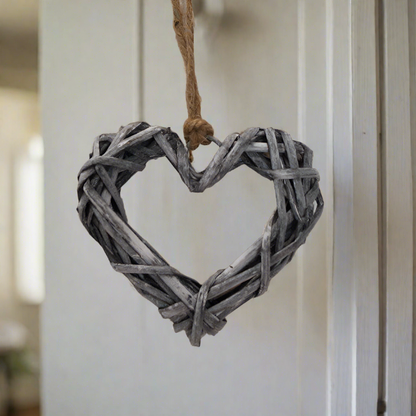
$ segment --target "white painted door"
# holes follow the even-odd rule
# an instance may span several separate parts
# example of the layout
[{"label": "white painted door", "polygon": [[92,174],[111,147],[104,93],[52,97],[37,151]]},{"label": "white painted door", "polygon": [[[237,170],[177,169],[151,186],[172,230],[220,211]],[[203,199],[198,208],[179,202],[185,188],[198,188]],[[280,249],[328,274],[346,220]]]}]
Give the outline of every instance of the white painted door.
[{"label": "white painted door", "polygon": [[[146,378],[143,388],[145,414],[256,415],[324,415],[327,407],[328,296],[331,254],[331,208],[329,208],[294,261],[275,278],[266,295],[245,305],[231,315],[223,332],[214,338],[204,337],[201,349],[190,349],[186,337],[173,336],[168,322],[163,322],[152,305],[142,301],[145,358],[142,365]],[[221,22],[204,14],[197,16],[196,45],[197,72],[203,104],[203,116],[214,125],[216,137],[222,140],[231,132],[241,131],[250,126],[271,126],[286,130],[315,150],[314,162],[322,176],[321,185],[326,199],[331,205],[330,140],[327,121],[328,107],[326,45],[326,1],[316,1],[313,5],[283,1],[257,3],[239,0],[226,2]],[[202,281],[218,269],[230,264],[261,232],[274,206],[272,184],[265,182],[247,169],[239,169],[203,195],[190,195],[168,163],[162,162],[148,167],[132,191],[136,199],[129,208],[137,213],[136,223],[145,238],[153,242],[179,270]],[[184,68],[171,27],[172,13],[165,0],[151,0],[143,4],[143,53],[142,68],[143,98],[140,116],[151,124],[166,125],[179,132],[186,117]],[[206,166],[216,149],[214,145],[195,151],[195,165],[201,169]],[[162,390],[164,401],[157,399]],[[186,400],[179,399],[186,390]]]},{"label": "white painted door", "polygon": [[[401,74],[402,66],[389,63],[404,62],[409,70],[409,45],[397,48],[395,35],[404,40],[409,27],[404,6],[414,4],[399,0],[400,7],[377,9],[375,0],[204,0],[210,12],[198,15],[196,33],[196,67],[202,99],[202,115],[215,127],[215,134],[221,141],[227,134],[253,126],[282,128],[312,148],[326,205],[322,218],[292,262],[273,279],[267,294],[244,305],[230,316],[226,328],[215,337],[204,337],[201,348],[192,348],[183,334],[174,334],[169,321],[162,320],[156,308],[138,295],[123,276],[113,272],[99,246],[86,233],[75,214],[76,173],[87,158],[94,136],[139,119],[158,125],[169,126],[181,135],[181,127],[186,117],[184,68],[173,33],[171,3],[167,0],[92,0],[88,1],[42,0],[42,87],[43,125],[46,153],[46,300],[43,310],[43,399],[45,416],[95,415],[146,416],[181,415],[375,416],[379,397],[392,402],[391,416],[409,416],[410,400],[412,274],[411,214],[410,195],[400,212],[393,210],[403,163],[406,174],[403,190],[411,195],[409,101],[409,73]],[[273,186],[241,167],[204,194],[190,194],[165,160],[152,163],[126,186],[123,193],[130,222],[175,267],[202,282],[216,270],[229,264],[259,236],[274,206]],[[195,167],[203,169],[216,151],[214,144],[195,151]],[[394,249],[398,233],[405,236],[404,252]],[[394,146],[393,132],[400,127],[403,147]],[[397,106],[386,98],[400,93]],[[404,265],[399,274],[392,272],[400,263]],[[389,67],[385,79],[379,70]],[[392,120],[384,126],[379,120]]]}]

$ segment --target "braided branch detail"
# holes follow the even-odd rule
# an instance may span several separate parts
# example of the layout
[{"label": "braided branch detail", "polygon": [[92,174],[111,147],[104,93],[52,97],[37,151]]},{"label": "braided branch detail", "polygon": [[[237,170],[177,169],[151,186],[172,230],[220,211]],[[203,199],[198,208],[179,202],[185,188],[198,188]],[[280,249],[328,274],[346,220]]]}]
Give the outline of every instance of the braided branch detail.
[{"label": "braided branch detail", "polygon": [[[265,293],[272,278],[292,259],[295,252],[304,242],[321,215],[324,203],[319,187],[319,173],[312,166],[313,153],[306,145],[292,140],[288,133],[274,129],[249,128],[240,134],[234,133],[228,136],[223,143],[212,137],[219,149],[206,169],[201,172],[196,172],[190,162],[187,151],[176,133],[167,128],[136,122],[123,127],[115,134],[102,134],[95,139],[90,159],[83,166],[78,177],[78,213],[83,224],[90,234],[102,247],[114,270],[123,273],[140,294],[157,306],[162,317],[172,320],[175,332],[184,331],[193,346],[200,346],[201,338],[206,334],[215,335],[225,326],[225,317],[251,299]],[[120,191],[123,185],[137,172],[144,170],[148,161],[166,156],[191,192],[202,192],[222,179],[227,173],[244,164],[264,177],[273,181],[276,198],[276,208],[266,225],[262,236],[257,240],[230,266],[215,273],[202,285],[169,265],[158,252],[129,225]]]}]

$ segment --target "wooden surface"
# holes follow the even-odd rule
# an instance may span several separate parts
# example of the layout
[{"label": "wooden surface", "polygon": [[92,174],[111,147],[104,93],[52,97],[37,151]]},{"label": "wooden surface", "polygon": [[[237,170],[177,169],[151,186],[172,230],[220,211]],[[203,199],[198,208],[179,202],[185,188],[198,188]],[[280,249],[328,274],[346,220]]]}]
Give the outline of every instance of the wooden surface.
[{"label": "wooden surface", "polygon": [[[310,6],[306,11],[308,54],[307,71],[314,71],[307,81],[308,89],[298,83],[298,67],[304,64],[298,50],[300,23],[298,17],[299,2],[295,1],[262,2],[256,5],[251,1],[226,1],[226,14],[217,27],[206,26],[202,16],[196,23],[196,68],[203,101],[203,114],[214,126],[218,137],[223,137],[231,130],[241,131],[248,125],[280,125],[300,140],[298,94],[308,95],[307,109],[308,128],[302,139],[312,147],[324,147],[325,151],[313,154],[320,169],[328,170],[324,116],[326,95],[320,98],[316,106],[311,95],[313,89],[322,93],[326,51],[321,49],[325,36],[325,15],[321,16],[322,2],[317,10]],[[248,309],[240,308],[229,319],[242,330],[232,332],[242,347],[231,353],[232,344],[226,344],[222,337],[231,326],[214,338],[203,340],[210,345],[210,352],[204,348],[199,357],[191,357],[193,363],[198,362],[208,378],[214,376],[218,368],[228,368],[229,357],[244,363],[237,374],[250,373],[257,380],[260,376],[252,361],[248,359],[248,344],[252,349],[261,344],[265,355],[273,358],[269,367],[262,366],[263,376],[272,381],[268,387],[247,391],[244,383],[238,410],[242,414],[272,414],[278,409],[283,414],[322,414],[326,405],[326,360],[327,342],[326,323],[327,282],[326,259],[332,255],[326,251],[327,218],[323,217],[314,230],[316,238],[307,250],[314,254],[327,256],[311,275],[305,272],[302,279],[302,267],[307,268],[309,263],[305,261],[303,267],[296,259],[281,273],[278,286],[272,285],[262,301],[247,307],[255,317],[249,317]],[[232,223],[226,232],[223,224],[204,223],[196,217],[183,217],[187,203],[197,203],[202,217],[211,211],[180,192],[180,185],[168,178],[170,167],[158,166],[157,177],[165,191],[164,197],[141,181],[136,188],[158,201],[152,224],[137,223],[149,240],[154,241],[178,263],[180,270],[203,279],[214,264],[229,262],[235,255],[232,248],[226,245],[224,236],[232,232]],[[146,119],[167,124],[180,131],[185,109],[183,94],[183,69],[170,28],[171,14],[164,11],[163,1],[145,2],[145,37]],[[240,251],[250,243],[252,230],[261,226],[265,219],[265,207],[274,202],[268,200],[266,191],[249,172],[229,178],[226,186],[221,183],[205,195],[206,206],[217,206],[220,214],[227,215],[221,201],[226,201],[236,213],[235,219],[252,217],[254,222],[234,237]],[[150,350],[162,353],[163,345],[169,344],[176,363],[170,365],[167,356],[163,372],[156,370],[161,365],[151,356],[145,365],[153,380],[173,380],[178,367],[183,368],[180,386],[191,390],[189,403],[181,405],[185,412],[199,405],[198,390],[202,380],[189,387],[185,379],[193,376],[193,372],[184,364],[190,360],[179,345],[150,329],[160,320],[151,313],[151,304],[146,317]],[[237,410],[224,395],[203,407],[206,414],[219,413],[231,414]],[[151,230],[159,220],[182,244],[170,246]],[[212,145],[195,152],[195,165],[202,168],[208,163],[214,150]],[[213,236],[214,244],[203,247],[198,243],[191,244],[193,228]],[[234,376],[228,372],[219,382],[218,389],[229,389]],[[244,203],[235,206],[236,193],[227,194],[227,188],[241,192]],[[204,361],[211,361],[219,348],[223,357],[208,368]],[[325,196],[332,192],[326,178],[321,183]],[[171,64],[167,68],[160,65],[160,50]],[[197,264],[192,260],[202,248],[206,254]],[[319,34],[319,52],[313,57],[318,48],[312,41]],[[265,200],[263,207],[253,206],[255,200]],[[255,219],[250,213],[252,209],[261,209]],[[234,99],[246,96],[244,91],[250,91],[251,99]],[[139,206],[141,215],[147,215],[147,207]],[[295,281],[284,280],[283,276],[294,276]],[[159,93],[164,95],[163,103],[156,99]],[[253,327],[256,320],[262,321],[261,327]],[[174,397],[168,394],[168,400],[174,405]],[[164,408],[158,406],[156,411],[164,414]],[[277,22],[274,13],[284,16]],[[159,18],[159,27],[150,23]],[[320,23],[324,23],[323,36],[320,31]],[[320,74],[318,82],[314,82],[315,74]],[[299,296],[305,294],[306,304]],[[169,212],[164,206],[169,200]],[[256,70],[249,62],[256,62]],[[145,388],[152,395],[152,388]]]},{"label": "wooden surface", "polygon": [[379,291],[378,204],[378,144],[377,69],[375,0],[357,0],[352,3],[352,100],[353,110],[352,114],[353,138],[353,209],[354,255],[355,311],[354,322],[356,330],[355,337],[355,378],[354,383],[355,397],[353,401],[356,407],[355,411],[357,416],[365,416],[377,413],[378,383],[379,309]]},{"label": "wooden surface", "polygon": [[[333,212],[331,208],[324,211],[322,221],[316,228],[309,247],[302,248],[297,259],[297,284],[298,344],[298,390],[297,403],[299,415],[320,416],[326,412],[328,373],[321,370],[328,367],[328,300],[332,269],[332,218]],[[332,207],[332,132],[328,130],[328,119],[331,113],[329,100],[328,78],[330,69],[326,60],[330,52],[327,46],[327,25],[326,0],[307,1],[300,0],[298,6],[298,138],[312,148],[319,148],[318,152],[314,151],[314,163],[321,168],[324,180],[320,183],[327,203]],[[317,347],[311,348],[311,344]]]},{"label": "wooden surface", "polygon": [[[410,109],[411,131],[412,155],[412,167],[413,189],[413,213],[416,214],[416,128],[416,0],[409,0],[409,45],[410,83]],[[413,345],[412,368],[412,416],[416,416],[416,330],[416,259],[416,229],[415,220],[414,218],[413,233],[413,273],[414,277],[413,282]]]},{"label": "wooden surface", "polygon": [[389,415],[405,416],[411,414],[411,391],[412,357],[413,279],[413,230],[412,171],[410,117],[409,50],[408,0],[397,0],[393,2],[385,2],[383,50],[384,54],[384,97],[383,130],[385,178],[384,189],[385,219],[385,262],[387,313],[386,349],[386,395]]},{"label": "wooden surface", "polygon": [[331,372],[329,389],[330,395],[330,415],[351,415],[354,407],[353,396],[357,393],[352,383],[355,383],[354,371],[355,363],[354,353],[355,345],[354,339],[355,329],[353,310],[355,304],[353,270],[354,241],[353,216],[353,144],[354,140],[352,132],[352,60],[351,41],[352,35],[351,2],[347,0],[329,2],[331,7],[329,11],[331,32],[328,37],[332,53],[329,66],[332,68],[330,81],[333,111],[331,119],[333,140],[333,183],[334,189],[342,189],[342,192],[334,192],[334,245],[333,270],[330,316],[330,334],[332,346],[330,353]]}]

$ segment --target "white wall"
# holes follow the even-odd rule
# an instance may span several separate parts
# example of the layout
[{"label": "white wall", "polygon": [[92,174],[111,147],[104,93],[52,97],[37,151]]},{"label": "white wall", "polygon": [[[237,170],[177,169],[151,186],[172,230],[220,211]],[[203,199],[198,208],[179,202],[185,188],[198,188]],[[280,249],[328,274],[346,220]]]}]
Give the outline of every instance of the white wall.
[{"label": "white wall", "polygon": [[[171,26],[172,15],[169,2],[160,0],[144,1],[141,16],[138,0],[97,0],[83,1],[44,0],[42,8],[42,98],[46,167],[46,300],[43,310],[43,399],[45,416],[94,415],[251,415],[325,415],[327,404],[327,314],[331,237],[331,210],[327,210],[305,246],[289,266],[274,279],[267,294],[248,303],[230,316],[226,328],[215,337],[205,337],[199,350],[190,346],[184,334],[174,334],[170,322],[162,320],[156,308],[138,295],[123,276],[113,272],[100,247],[85,232],[76,215],[76,174],[87,158],[94,137],[101,132],[115,132],[119,126],[142,117],[150,123],[170,126],[179,133],[186,116],[184,98],[184,73]],[[203,115],[214,125],[218,139],[250,126],[283,128],[315,149],[315,164],[321,173],[324,198],[331,202],[330,142],[328,134],[327,47],[325,38],[327,27],[326,2],[227,0],[224,20],[208,38],[197,29],[197,71],[203,103]],[[131,181],[124,191],[130,222],[176,267],[202,281],[213,271],[226,266],[259,235],[274,206],[272,185],[242,167],[203,195],[190,195],[167,163],[159,160]],[[214,145],[195,151],[197,168],[205,166],[215,150]],[[139,24],[145,36],[138,42]]]}]

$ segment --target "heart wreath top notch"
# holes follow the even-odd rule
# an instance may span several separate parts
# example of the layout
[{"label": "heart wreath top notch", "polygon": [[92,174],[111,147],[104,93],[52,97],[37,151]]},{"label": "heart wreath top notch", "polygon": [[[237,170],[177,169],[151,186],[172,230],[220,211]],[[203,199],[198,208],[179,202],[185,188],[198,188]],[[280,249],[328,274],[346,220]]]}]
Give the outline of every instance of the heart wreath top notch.
[{"label": "heart wreath top notch", "polygon": [[[118,133],[102,134],[95,139],[90,159],[82,167],[78,177],[78,211],[81,221],[89,233],[102,247],[114,270],[124,274],[139,293],[157,306],[162,317],[172,320],[175,332],[184,331],[193,346],[199,346],[204,334],[215,335],[225,326],[225,317],[251,299],[265,293],[271,280],[293,257],[295,252],[304,242],[321,215],[324,205],[319,186],[319,172],[312,167],[313,152],[305,145],[292,139],[288,133],[272,128],[250,128],[241,133],[232,133],[222,142],[213,137],[213,127],[201,117],[201,102],[196,81],[193,51],[193,23],[192,0],[186,0],[185,6],[178,0],[172,0],[174,14],[174,26],[179,47],[185,63],[187,83],[186,91],[188,118],[184,125],[185,147],[177,134],[165,127],[151,126],[144,122],[135,122],[121,128]],[[216,272],[202,284],[171,267],[158,252],[129,225],[121,194],[121,188],[136,173],[144,170],[148,161],[163,157],[167,158],[191,192],[201,192],[219,182],[228,172],[245,165],[273,183],[276,197],[276,208],[265,226],[263,234],[229,266]],[[192,165],[192,152],[201,144],[207,145],[213,141],[219,148],[205,170],[197,172]]]}]

